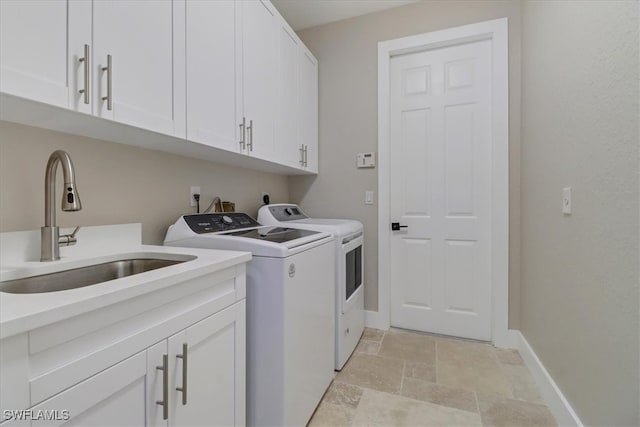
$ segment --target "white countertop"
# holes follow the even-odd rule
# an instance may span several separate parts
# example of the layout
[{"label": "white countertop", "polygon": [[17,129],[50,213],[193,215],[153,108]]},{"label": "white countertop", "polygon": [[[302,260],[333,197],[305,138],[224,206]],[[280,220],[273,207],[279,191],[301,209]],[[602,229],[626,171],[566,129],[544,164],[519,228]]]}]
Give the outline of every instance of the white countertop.
[{"label": "white countertop", "polygon": [[195,259],[170,266],[98,284],[70,290],[33,294],[13,294],[0,292],[0,339],[68,318],[204,275],[209,274],[247,262],[252,258],[250,252],[243,252],[145,245],[140,244],[140,224],[128,224],[121,226],[87,227],[78,233],[78,243],[75,247],[61,248],[61,260],[52,262],[42,262],[35,260],[33,238],[39,239],[39,232],[0,233],[0,281],[9,280],[87,266],[126,258],[172,258],[171,254],[187,258],[194,255]]}]

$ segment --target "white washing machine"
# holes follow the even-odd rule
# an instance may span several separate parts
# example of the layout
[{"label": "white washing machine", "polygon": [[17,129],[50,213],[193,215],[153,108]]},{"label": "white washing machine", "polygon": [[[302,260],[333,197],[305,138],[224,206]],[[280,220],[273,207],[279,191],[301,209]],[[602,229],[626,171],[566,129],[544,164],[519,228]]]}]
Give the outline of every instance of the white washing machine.
[{"label": "white washing machine", "polygon": [[242,213],[209,213],[182,216],[168,229],[164,245],[175,246],[235,250],[252,252],[253,256],[247,267],[247,420],[249,425],[290,426],[305,426],[333,378],[334,370],[334,284],[334,238],[328,233],[290,228],[262,226],[249,216]]},{"label": "white washing machine", "polygon": [[262,225],[279,225],[285,227],[314,230],[331,233],[336,239],[335,269],[336,273],[335,280],[336,293],[335,310],[335,321],[336,325],[335,338],[335,369],[340,371],[353,352],[364,330],[365,315],[364,310],[363,263],[363,224],[355,220],[309,218],[297,204],[273,204],[263,206],[259,209],[258,220]]}]

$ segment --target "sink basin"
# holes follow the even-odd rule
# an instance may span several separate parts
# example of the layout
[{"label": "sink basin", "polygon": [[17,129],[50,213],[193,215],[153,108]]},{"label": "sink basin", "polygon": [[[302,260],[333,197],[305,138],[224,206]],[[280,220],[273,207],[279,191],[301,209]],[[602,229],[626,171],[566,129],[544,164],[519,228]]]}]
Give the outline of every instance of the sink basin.
[{"label": "sink basin", "polygon": [[181,257],[177,259],[141,258],[119,260],[41,275],[0,282],[0,292],[20,294],[45,293],[79,288],[166,267],[195,259],[197,257]]}]

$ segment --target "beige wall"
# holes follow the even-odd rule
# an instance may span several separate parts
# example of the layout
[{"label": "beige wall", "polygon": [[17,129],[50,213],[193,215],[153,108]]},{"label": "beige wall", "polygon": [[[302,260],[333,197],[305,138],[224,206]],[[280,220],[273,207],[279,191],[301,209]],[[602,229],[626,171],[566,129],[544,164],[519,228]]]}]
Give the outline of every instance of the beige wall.
[{"label": "beige wall", "polygon": [[[634,1],[616,2],[608,0],[579,2],[553,1],[526,1],[523,6],[522,63],[522,272],[521,331],[586,425],[638,425],[639,373],[638,180],[639,97],[638,26],[638,3]],[[564,217],[561,211],[561,193],[564,186],[571,186],[573,191],[573,215]]]},{"label": "beige wall", "polygon": [[[236,209],[255,215],[260,204],[260,191],[269,191],[273,202],[285,202],[288,198],[288,185],[286,177],[226,166],[210,162],[50,131],[0,121],[0,232],[36,229],[44,224],[44,173],[48,156],[56,149],[66,150],[73,160],[77,176],[77,184],[83,207],[80,212],[61,212],[57,201],[59,226],[112,224],[142,222],[144,244],[162,244],[167,227],[181,214],[195,212],[189,205],[189,189],[193,184],[202,187],[202,208],[210,203],[214,194],[236,202]],[[56,191],[60,194],[62,173],[59,169]]]},{"label": "beige wall", "polygon": [[289,177],[291,200],[299,203],[314,216],[354,218],[365,224],[365,304],[367,309],[376,310],[378,305],[377,250],[377,205],[364,205],[364,190],[375,190],[377,199],[377,169],[355,169],[355,157],[358,152],[377,151],[377,43],[381,41],[503,17],[509,17],[510,69],[510,167],[511,202],[510,237],[511,242],[510,263],[510,326],[517,328],[519,313],[519,230],[520,89],[520,5],[518,1],[426,1],[300,31],[299,36],[319,60],[319,105],[320,175],[316,177]]}]

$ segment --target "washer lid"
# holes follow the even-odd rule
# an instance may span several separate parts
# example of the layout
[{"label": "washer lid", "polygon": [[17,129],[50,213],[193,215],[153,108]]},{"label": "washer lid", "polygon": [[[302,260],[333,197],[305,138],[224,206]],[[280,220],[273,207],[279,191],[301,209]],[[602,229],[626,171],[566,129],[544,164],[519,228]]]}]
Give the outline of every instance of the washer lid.
[{"label": "washer lid", "polygon": [[281,225],[288,227],[305,228],[305,229],[328,232],[335,236],[342,237],[357,233],[361,233],[363,230],[363,224],[356,220],[334,219],[310,218],[295,220],[281,223]]},{"label": "washer lid", "polygon": [[301,228],[331,233],[333,236],[343,237],[363,232],[363,226],[361,222],[355,220],[343,219],[333,219],[309,218],[296,204],[276,204],[272,205],[266,205],[261,207],[258,214],[258,221],[264,225],[279,225],[284,227]]}]

